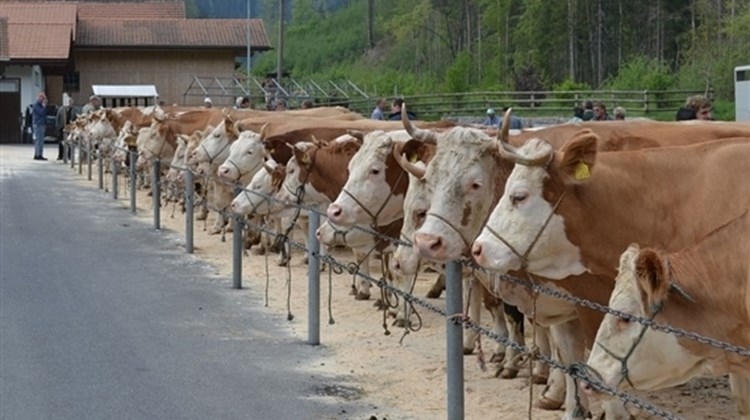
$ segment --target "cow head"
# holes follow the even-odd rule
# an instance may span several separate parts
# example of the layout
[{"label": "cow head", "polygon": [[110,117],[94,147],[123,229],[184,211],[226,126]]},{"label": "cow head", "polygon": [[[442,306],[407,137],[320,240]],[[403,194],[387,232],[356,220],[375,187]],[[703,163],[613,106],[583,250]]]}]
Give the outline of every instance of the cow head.
[{"label": "cow head", "polygon": [[149,136],[139,147],[139,151],[147,162],[157,159],[171,159],[174,153],[174,147],[171,145],[176,144],[176,135],[172,129],[169,119],[161,120],[154,118],[149,129]]},{"label": "cow head", "polygon": [[212,165],[218,165],[224,161],[229,155],[229,145],[240,137],[240,129],[229,116],[225,116],[223,121],[201,141],[200,146],[194,149],[188,158],[188,164],[195,165],[206,162]]},{"label": "cow head", "polygon": [[534,274],[553,279],[561,279],[569,276],[582,274],[586,269],[581,261],[580,249],[566,237],[564,218],[557,213],[558,209],[566,205],[564,198],[567,190],[579,183],[588,182],[595,164],[598,137],[589,130],[581,130],[556,153],[550,144],[538,138],[531,139],[518,150],[502,141],[498,147],[500,154],[514,162],[515,166],[507,180],[504,192],[481,234],[474,242],[472,253],[476,261],[486,268],[503,273],[512,270],[525,269]]},{"label": "cow head", "polygon": [[308,180],[308,175],[314,162],[317,146],[312,143],[306,142],[302,142],[286,146],[292,148],[293,156],[289,161],[286,168],[286,175],[283,183],[275,198],[288,205],[290,211],[294,211],[294,206],[299,203],[314,206],[326,205],[330,203],[330,199],[324,194],[314,189]]},{"label": "cow head", "polygon": [[278,192],[285,176],[285,166],[278,164],[270,158],[263,164],[261,169],[256,172],[247,186],[234,199],[231,204],[232,211],[238,214],[247,215],[266,215],[272,213],[278,212],[282,207],[280,203],[271,199],[272,196]]},{"label": "cow head", "polygon": [[[651,390],[674,386],[685,382],[702,371],[701,358],[679,345],[676,336],[648,328],[631,319],[607,314],[602,321],[587,363],[601,375],[604,383],[612,387],[629,387],[632,383],[638,390]],[[611,309],[642,318],[658,318],[658,314],[670,292],[670,281],[668,263],[665,255],[651,249],[641,249],[636,245],[631,245],[621,256],[616,284],[609,303]],[[618,359],[627,355],[627,378],[623,376],[622,362]],[[591,392],[589,387],[583,386],[584,391]]]},{"label": "cow head", "polygon": [[362,146],[352,158],[348,164],[349,175],[341,193],[328,208],[327,214],[333,223],[347,228],[356,224],[371,225],[376,218],[379,225],[387,224],[401,217],[403,206],[403,197],[408,185],[408,177],[398,165],[392,153],[395,142],[394,135],[401,141],[407,141],[406,133],[387,133],[379,130],[368,133],[365,137]]},{"label": "cow head", "polygon": [[456,127],[443,134],[438,144],[436,154],[429,164],[424,177],[432,194],[424,223],[414,234],[414,244],[421,256],[433,260],[442,262],[459,258],[470,250],[471,244],[482,228],[492,208],[501,195],[503,180],[507,178],[513,165],[502,160],[497,151],[496,141],[483,132],[472,128]]},{"label": "cow head", "polygon": [[[413,241],[414,232],[423,224],[430,202],[432,194],[424,177],[426,166],[433,157],[435,146],[415,140],[410,140],[402,145],[397,145],[394,149],[394,153],[400,166],[409,173],[409,185],[404,198],[403,211],[404,216],[401,232],[401,239]],[[419,267],[419,254],[413,246],[398,245],[391,261],[391,270],[399,276],[410,276],[415,274]]]},{"label": "cow head", "polygon": [[265,153],[265,149],[259,134],[248,130],[240,133],[238,138],[229,147],[229,155],[223,163],[219,166],[218,171],[219,177],[232,181],[247,182],[259,169],[264,162]]}]

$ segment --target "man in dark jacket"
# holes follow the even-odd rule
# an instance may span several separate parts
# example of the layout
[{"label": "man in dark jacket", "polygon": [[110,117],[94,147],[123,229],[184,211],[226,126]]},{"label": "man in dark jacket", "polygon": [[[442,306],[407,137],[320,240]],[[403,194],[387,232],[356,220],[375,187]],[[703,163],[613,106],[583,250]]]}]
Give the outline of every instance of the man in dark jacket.
[{"label": "man in dark jacket", "polygon": [[37,100],[34,104],[32,112],[33,133],[34,139],[34,160],[41,160],[46,161],[47,159],[43,155],[44,142],[46,122],[46,113],[47,99],[45,94],[42,92],[38,94]]},{"label": "man in dark jacket", "polygon": [[[393,121],[401,121],[401,109],[404,103],[404,99],[400,98],[395,98],[392,104],[392,113],[388,115],[388,120]],[[407,110],[407,115],[409,120],[416,120],[416,115],[412,112]]]}]

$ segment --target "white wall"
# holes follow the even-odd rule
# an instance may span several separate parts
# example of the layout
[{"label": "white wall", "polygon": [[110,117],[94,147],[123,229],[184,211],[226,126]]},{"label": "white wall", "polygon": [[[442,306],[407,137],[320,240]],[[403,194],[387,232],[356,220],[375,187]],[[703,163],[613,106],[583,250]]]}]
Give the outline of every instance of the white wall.
[{"label": "white wall", "polygon": [[8,65],[5,70],[5,74],[6,78],[16,78],[20,79],[21,89],[21,96],[20,100],[21,104],[19,111],[22,115],[27,106],[35,102],[37,94],[44,91],[44,79],[41,68],[36,65]]},{"label": "white wall", "polygon": [[[740,66],[735,68],[735,97],[736,121],[750,121],[750,65],[746,66]],[[745,76],[743,81],[738,81],[738,72],[744,71]]]}]

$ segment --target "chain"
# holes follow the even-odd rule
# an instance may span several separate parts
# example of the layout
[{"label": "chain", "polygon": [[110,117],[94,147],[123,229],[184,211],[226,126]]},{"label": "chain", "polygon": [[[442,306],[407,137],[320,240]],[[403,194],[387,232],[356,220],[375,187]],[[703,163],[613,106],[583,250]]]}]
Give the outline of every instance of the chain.
[{"label": "chain", "polygon": [[657,322],[651,319],[638,316],[620,311],[598,303],[571,295],[530,280],[526,280],[507,275],[501,275],[487,271],[470,259],[464,258],[461,262],[488,274],[494,276],[503,281],[507,281],[534,291],[540,293],[571,303],[601,312],[607,313],[622,319],[627,319],[631,321],[637,322],[654,330],[671,334],[724,350],[729,352],[736,353],[744,357],[750,357],[750,349],[715,339]]}]

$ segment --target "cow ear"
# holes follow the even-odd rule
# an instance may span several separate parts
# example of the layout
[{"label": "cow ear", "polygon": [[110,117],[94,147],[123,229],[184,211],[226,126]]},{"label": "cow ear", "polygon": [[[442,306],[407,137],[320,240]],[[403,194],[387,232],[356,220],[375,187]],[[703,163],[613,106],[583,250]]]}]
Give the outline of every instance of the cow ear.
[{"label": "cow ear", "polygon": [[293,152],[296,159],[299,164],[308,167],[311,163],[311,159],[309,153],[301,148],[296,146],[300,144],[293,146]]},{"label": "cow ear", "polygon": [[225,132],[229,138],[236,138],[239,136],[239,132],[234,122],[231,118],[227,116],[224,121],[225,125]]},{"label": "cow ear", "polygon": [[576,133],[561,149],[561,157],[558,165],[561,172],[576,182],[582,182],[587,180],[591,175],[596,159],[598,140],[598,136],[589,129],[585,129]]},{"label": "cow ear", "polygon": [[650,316],[659,311],[663,306],[668,297],[670,281],[668,263],[665,257],[655,250],[650,248],[645,248],[640,251],[635,261],[635,273],[643,307],[644,313]]}]

